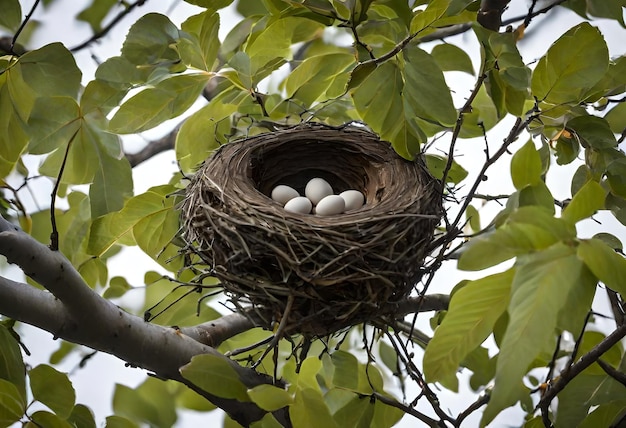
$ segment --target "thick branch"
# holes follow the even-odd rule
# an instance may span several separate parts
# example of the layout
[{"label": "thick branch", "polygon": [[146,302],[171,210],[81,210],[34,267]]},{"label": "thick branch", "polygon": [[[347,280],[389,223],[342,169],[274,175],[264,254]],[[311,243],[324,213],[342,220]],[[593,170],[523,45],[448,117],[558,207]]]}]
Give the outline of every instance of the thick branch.
[{"label": "thick branch", "polygon": [[257,316],[255,311],[250,311],[246,315],[239,313],[234,313],[226,315],[218,319],[191,327],[185,327],[181,328],[181,332],[199,342],[209,346],[216,347],[229,338],[263,324],[262,320]]},{"label": "thick branch", "polygon": [[417,297],[411,297],[399,303],[395,312],[398,317],[412,313],[435,311],[438,311],[447,309],[450,301],[450,296],[446,294],[431,294]]},{"label": "thick branch", "polygon": [[[224,410],[244,426],[263,417],[266,412],[251,403],[244,403],[214,396],[200,390],[182,377],[178,370],[197,354],[213,354],[229,362],[239,375],[241,381],[248,387],[273,383],[270,377],[243,367],[213,349],[182,334],[177,330],[144,322],[141,318],[127,313],[91,290],[72,266],[60,253],[50,250],[0,217],[0,252],[12,263],[18,264],[22,270],[50,291],[57,299],[42,291],[32,291],[30,285],[17,283],[4,278],[0,279],[0,312],[48,331],[57,337],[114,355],[130,364],[153,372],[163,378],[176,380],[186,384]],[[290,425],[286,411],[279,411],[274,414],[283,424]]]}]

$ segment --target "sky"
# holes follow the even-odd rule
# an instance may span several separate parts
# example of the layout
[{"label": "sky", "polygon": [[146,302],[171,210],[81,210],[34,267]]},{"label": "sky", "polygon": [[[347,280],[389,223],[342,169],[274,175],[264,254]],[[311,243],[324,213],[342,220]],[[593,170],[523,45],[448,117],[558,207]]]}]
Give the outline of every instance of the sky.
[{"label": "sky", "polygon": [[[105,416],[112,414],[111,401],[113,388],[116,382],[133,387],[145,380],[145,373],[139,369],[127,368],[122,361],[99,352],[84,368],[76,369],[80,356],[76,355],[69,358],[60,366],[60,370],[73,373],[72,379],[78,398],[94,410],[98,423],[102,424]],[[129,26],[141,16],[151,11],[164,13],[177,25],[201,9],[179,1],[149,1],[128,16],[106,38],[77,54],[77,61],[84,74],[84,82],[91,80],[97,65],[92,56],[102,60],[118,54]],[[31,41],[32,46],[40,46],[53,41],[62,41],[68,46],[73,46],[91,36],[89,26],[74,21],[74,15],[90,2],[87,1],[57,0],[52,8],[38,10],[33,17],[45,23]],[[536,19],[532,24],[531,30],[519,46],[523,58],[530,63],[538,59],[552,42],[580,20],[574,13],[563,12],[552,17]],[[132,170],[137,195],[152,186],[167,183],[172,173],[177,170],[173,152],[169,151],[156,156]],[[143,284],[143,275],[146,270],[159,270],[155,263],[136,248],[124,250],[123,256],[112,259],[109,266],[111,276],[124,275],[132,285]],[[32,366],[46,362],[50,352],[59,346],[48,333],[23,325],[24,341],[34,355],[25,359]],[[597,22],[607,42],[612,57],[626,53],[626,46],[623,42],[624,29],[612,21],[602,20]],[[488,175],[498,178],[486,182],[480,193],[509,193],[514,190],[509,177],[507,162],[498,163]],[[548,177],[549,188],[556,189],[555,196],[558,200],[570,197],[569,185],[575,166],[551,171]],[[447,292],[462,279],[470,278],[469,273],[457,271],[449,262],[430,288],[431,292]],[[126,151],[133,152],[138,150],[148,141],[168,133],[179,120],[174,120],[141,135],[124,137]],[[445,74],[449,85],[455,92],[455,103],[460,106],[473,86],[473,77],[454,72]],[[624,227],[608,216],[601,216],[602,226],[590,221],[578,226],[582,237],[591,236],[602,228],[606,232],[606,225],[624,241],[626,237]],[[484,162],[482,150],[471,150],[472,144],[483,144],[476,140],[464,140],[459,144],[464,156],[458,161],[472,173]],[[476,395],[462,384],[460,395],[453,395],[443,390],[437,392],[442,403],[450,404],[452,413],[457,413],[466,407]],[[203,414],[184,412],[176,427],[212,426],[222,419],[219,413]],[[480,62],[480,54],[472,34],[464,34],[449,40],[466,48],[477,70]],[[504,427],[521,420],[519,410],[507,410],[489,426]],[[222,12],[221,40],[238,19],[236,13],[229,10]],[[518,0],[513,2],[504,18],[524,14],[529,2]],[[40,205],[46,205],[51,190],[45,186],[35,189]],[[488,219],[500,209],[495,203],[489,203],[480,214]],[[142,291],[138,291],[123,303],[132,306],[138,304]],[[511,121],[504,121],[495,129],[504,136],[511,125]],[[407,415],[398,427],[414,427],[416,421]],[[425,313],[420,319],[419,326],[427,331],[429,315]],[[467,422],[467,426],[475,426],[481,414],[477,413]],[[603,310],[603,301],[597,301],[598,310]],[[31,159],[33,167],[39,160]],[[428,50],[433,46],[428,44],[424,48]],[[498,141],[497,137],[491,136],[492,141]]]}]

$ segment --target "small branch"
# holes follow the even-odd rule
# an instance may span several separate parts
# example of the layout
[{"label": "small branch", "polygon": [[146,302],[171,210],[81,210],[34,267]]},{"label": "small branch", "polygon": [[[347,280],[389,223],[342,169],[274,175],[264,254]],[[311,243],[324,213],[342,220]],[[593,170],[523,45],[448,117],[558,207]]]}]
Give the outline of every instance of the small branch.
[{"label": "small branch", "polygon": [[490,395],[486,393],[482,395],[473,403],[466,409],[459,414],[454,424],[455,427],[460,427],[463,421],[472,413],[488,403],[490,399]]},{"label": "small branch", "polygon": [[404,300],[395,305],[393,314],[397,317],[401,317],[407,314],[421,312],[438,311],[447,309],[450,301],[450,296],[446,294],[431,294],[417,297],[411,297]]},{"label": "small branch", "polygon": [[614,368],[609,364],[602,359],[598,359],[597,362],[604,371],[608,375],[626,387],[626,374],[619,371]]},{"label": "small branch", "polygon": [[24,19],[20,25],[18,29],[12,39],[9,48],[9,52],[14,55],[14,48],[18,38],[21,33],[24,29],[27,23],[28,23],[39,4],[41,0],[36,0],[33,5],[29,12]]},{"label": "small branch", "polygon": [[549,385],[547,390],[536,407],[541,410],[543,414],[547,414],[550,403],[568,384],[575,377],[592,364],[598,361],[600,357],[623,338],[626,336],[626,324],[619,327],[606,337],[597,345],[584,355],[574,364],[562,372],[558,379],[553,383]]},{"label": "small branch", "polygon": [[135,2],[130,4],[121,12],[106,26],[96,33],[91,37],[82,43],[70,49],[71,53],[75,53],[83,49],[88,46],[92,43],[103,37],[123,19],[127,15],[131,12],[137,7],[141,6],[149,0],[138,0]]},{"label": "small branch", "polygon": [[607,287],[606,290],[609,300],[614,318],[617,326],[623,325],[625,322],[625,316],[623,304],[618,293],[611,289]]},{"label": "small branch", "polygon": [[258,326],[262,325],[262,319],[257,315],[255,311],[248,311],[246,315],[239,313],[232,313],[211,321],[192,327],[182,327],[180,332],[203,344],[213,347],[217,347],[226,340],[239,334]]},{"label": "small branch", "polygon": [[409,406],[403,404],[391,398],[385,396],[376,392],[371,395],[381,402],[385,404],[396,408],[401,410],[407,414],[413,416],[421,421],[430,427],[435,428],[446,427],[445,422],[435,420],[416,410]]},{"label": "small branch", "polygon": [[124,153],[132,168],[160,153],[165,151],[174,149],[175,143],[179,128],[176,128],[162,138],[148,142],[146,146],[138,152],[132,154]]}]

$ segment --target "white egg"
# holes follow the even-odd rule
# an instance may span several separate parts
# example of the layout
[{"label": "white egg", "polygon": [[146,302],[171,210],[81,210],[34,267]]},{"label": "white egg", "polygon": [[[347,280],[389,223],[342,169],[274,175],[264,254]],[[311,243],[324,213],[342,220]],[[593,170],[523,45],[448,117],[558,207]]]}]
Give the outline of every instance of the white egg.
[{"label": "white egg", "polygon": [[296,213],[307,214],[311,212],[312,207],[312,203],[308,198],[299,196],[290,200],[285,204],[284,209],[287,211]]},{"label": "white egg", "polygon": [[345,207],[345,201],[341,196],[337,195],[330,195],[325,197],[317,204],[315,208],[315,212],[317,215],[326,216],[340,214],[344,211]]},{"label": "white egg", "polygon": [[306,197],[310,199],[313,204],[316,205],[325,197],[333,194],[333,190],[331,186],[327,181],[322,178],[312,178],[307,184],[305,188],[305,193]]},{"label": "white egg", "polygon": [[300,196],[298,192],[293,188],[289,186],[285,185],[278,185],[272,190],[271,197],[273,200],[283,205],[287,203],[288,201],[292,199]]},{"label": "white egg", "polygon": [[365,199],[363,194],[359,191],[355,190],[347,190],[339,194],[344,199],[345,203],[345,210],[346,212],[354,210],[361,208],[364,204]]}]

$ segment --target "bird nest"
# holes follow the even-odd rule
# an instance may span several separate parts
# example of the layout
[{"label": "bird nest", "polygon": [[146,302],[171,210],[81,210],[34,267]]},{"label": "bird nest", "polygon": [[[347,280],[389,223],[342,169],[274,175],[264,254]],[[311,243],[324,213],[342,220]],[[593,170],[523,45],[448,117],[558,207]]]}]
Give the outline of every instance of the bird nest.
[{"label": "bird nest", "polygon": [[[443,212],[441,184],[431,176],[420,159],[410,162],[399,157],[390,145],[362,127],[350,126],[335,128],[319,124],[305,124],[288,129],[258,135],[224,145],[202,164],[187,188],[181,211],[185,237],[190,250],[210,274],[220,280],[225,292],[240,308],[252,306],[268,328],[275,322],[282,321],[285,335],[299,333],[309,337],[322,337],[363,322],[373,321],[392,314],[396,304],[409,294],[420,277],[425,256]],[[356,188],[366,196],[363,208],[338,215],[322,216],[289,212],[269,197],[275,185],[287,184],[302,193],[306,184],[312,177],[322,177],[338,192]]]}]

